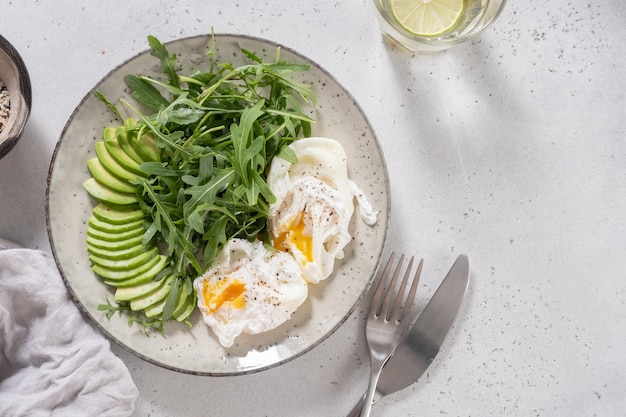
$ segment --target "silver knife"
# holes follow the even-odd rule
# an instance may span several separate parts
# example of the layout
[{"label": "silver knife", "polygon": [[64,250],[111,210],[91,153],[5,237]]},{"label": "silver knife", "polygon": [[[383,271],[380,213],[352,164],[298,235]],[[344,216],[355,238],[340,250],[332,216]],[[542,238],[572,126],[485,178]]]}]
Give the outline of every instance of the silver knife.
[{"label": "silver knife", "polygon": [[[405,339],[385,365],[378,382],[376,395],[374,402],[385,396],[405,388],[414,383],[421,377],[438,353],[457,315],[469,284],[470,268],[470,263],[468,255],[460,255],[408,333]],[[347,417],[358,417],[365,397],[363,396]]]}]

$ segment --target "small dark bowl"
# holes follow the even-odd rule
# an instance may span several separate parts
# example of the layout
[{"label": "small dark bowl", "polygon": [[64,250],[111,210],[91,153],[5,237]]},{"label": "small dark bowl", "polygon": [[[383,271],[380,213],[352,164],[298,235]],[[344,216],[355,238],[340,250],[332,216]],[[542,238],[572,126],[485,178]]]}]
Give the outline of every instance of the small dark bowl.
[{"label": "small dark bowl", "polygon": [[21,57],[15,48],[0,34],[0,79],[4,84],[8,93],[10,106],[8,119],[0,132],[0,158],[4,157],[13,147],[18,141],[29,116],[32,102],[32,96],[30,78],[26,67]]}]

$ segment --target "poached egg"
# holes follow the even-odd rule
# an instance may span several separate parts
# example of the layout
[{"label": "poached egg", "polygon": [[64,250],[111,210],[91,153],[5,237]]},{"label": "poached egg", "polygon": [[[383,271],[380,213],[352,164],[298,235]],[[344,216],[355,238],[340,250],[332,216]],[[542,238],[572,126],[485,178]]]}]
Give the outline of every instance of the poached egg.
[{"label": "poached egg", "polygon": [[193,285],[198,295],[198,306],[202,314],[203,320],[217,336],[221,345],[231,348],[236,337],[242,333],[255,334],[268,331],[277,327],[288,320],[293,312],[306,300],[308,293],[307,283],[303,280],[300,269],[294,258],[284,252],[267,250],[262,242],[257,240],[252,242],[242,239],[234,238],[229,241],[218,254],[209,270],[202,276],[195,279]]}]

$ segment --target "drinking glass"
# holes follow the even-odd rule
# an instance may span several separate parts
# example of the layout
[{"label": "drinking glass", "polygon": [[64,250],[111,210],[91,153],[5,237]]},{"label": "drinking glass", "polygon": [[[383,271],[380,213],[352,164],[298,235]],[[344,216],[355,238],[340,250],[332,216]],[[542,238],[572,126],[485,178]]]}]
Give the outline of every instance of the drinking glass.
[{"label": "drinking glass", "polygon": [[[374,0],[382,32],[393,41],[412,52],[431,51],[441,51],[475,38],[485,31],[495,20],[501,14],[507,0],[463,0],[463,8],[460,16],[453,25],[443,32],[435,35],[419,35],[408,30],[402,25],[394,14],[392,4],[393,0]],[[420,3],[427,3],[434,0],[415,0],[416,5]]]}]

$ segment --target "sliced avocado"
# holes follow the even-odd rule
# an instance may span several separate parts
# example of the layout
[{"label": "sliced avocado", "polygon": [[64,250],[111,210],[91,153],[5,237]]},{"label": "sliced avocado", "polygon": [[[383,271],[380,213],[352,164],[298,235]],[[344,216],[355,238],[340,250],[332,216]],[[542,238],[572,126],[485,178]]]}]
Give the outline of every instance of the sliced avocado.
[{"label": "sliced avocado", "polygon": [[135,220],[137,221],[121,224],[116,224],[101,220],[94,216],[92,216],[88,222],[88,226],[105,232],[112,233],[122,233],[134,229],[138,227],[143,227],[143,220]]},{"label": "sliced avocado", "polygon": [[172,315],[175,316],[176,314],[180,314],[186,307],[189,295],[186,291],[184,285],[180,285],[178,288],[178,292],[177,297],[176,304]]},{"label": "sliced avocado", "polygon": [[144,218],[144,213],[140,210],[126,210],[114,209],[108,206],[100,204],[93,208],[92,212],[95,217],[104,222],[117,225],[130,223]]},{"label": "sliced avocado", "polygon": [[182,322],[186,320],[193,312],[196,306],[196,295],[195,291],[188,295],[186,302],[184,305],[185,306],[180,312],[176,312],[172,315],[177,321]]},{"label": "sliced avocado", "polygon": [[122,167],[127,170],[140,176],[145,177],[146,173],[141,170],[140,165],[127,154],[121,146],[117,138],[107,140],[105,139],[104,143],[108,152],[115,161]]},{"label": "sliced avocado", "polygon": [[128,193],[122,193],[114,190],[100,183],[93,178],[90,178],[82,184],[84,188],[89,194],[100,202],[120,206],[125,206],[139,203],[138,202],[136,195]]},{"label": "sliced avocado", "polygon": [[123,287],[117,287],[115,294],[115,299],[117,302],[124,301],[128,301],[145,296],[153,292],[163,286],[166,280],[164,279],[157,281],[149,281],[143,284],[139,284],[135,286]]},{"label": "sliced avocado", "polygon": [[124,193],[136,193],[137,186],[129,183],[125,180],[121,180],[105,169],[98,158],[94,158],[87,161],[88,168],[93,178],[101,184],[116,191]]},{"label": "sliced avocado", "polygon": [[151,318],[156,317],[162,314],[166,301],[166,299],[163,300],[149,307],[143,310],[146,317]]},{"label": "sliced avocado", "polygon": [[[127,118],[124,122],[127,133],[129,142],[136,152],[142,159],[144,161],[160,161],[160,154],[155,138],[149,133],[143,133],[143,130],[134,129],[137,124],[137,119]],[[142,134],[139,136],[140,131]]]},{"label": "sliced avocado", "polygon": [[95,273],[99,275],[108,281],[118,281],[127,280],[135,277],[149,270],[160,261],[159,256],[155,256],[143,264],[131,269],[119,270],[115,270],[106,268],[99,265],[92,265],[92,269]]},{"label": "sliced avocado", "polygon": [[152,258],[157,256],[159,252],[157,247],[150,248],[152,249],[141,252],[135,256],[125,259],[109,259],[92,254],[89,255],[89,259],[92,263],[111,270],[126,270],[135,268],[147,262]]},{"label": "sliced avocado", "polygon": [[104,282],[109,285],[116,287],[125,287],[134,286],[148,282],[154,279],[159,272],[167,265],[168,257],[159,254],[158,258],[158,262],[147,271],[143,272],[143,273],[131,278],[122,280],[114,280],[106,279]]},{"label": "sliced avocado", "polygon": [[97,156],[104,168],[108,171],[113,175],[122,180],[131,181],[137,179],[138,175],[124,168],[118,163],[113,158],[110,154],[104,142],[99,141],[95,143],[95,148]]},{"label": "sliced avocado", "polygon": [[141,244],[143,236],[137,236],[123,240],[114,242],[102,240],[91,236],[87,236],[87,243],[88,247],[92,247],[111,250],[120,250],[136,246]]},{"label": "sliced avocado", "polygon": [[112,233],[103,231],[93,228],[87,227],[87,235],[100,240],[111,242],[117,242],[122,241],[138,236],[142,236],[145,232],[144,226],[140,226],[140,227],[123,232],[116,232]]},{"label": "sliced avocado", "polygon": [[151,249],[141,245],[137,245],[130,248],[118,250],[113,250],[105,249],[94,247],[87,246],[88,254],[94,255],[100,258],[107,259],[114,261],[118,261],[130,259]]},{"label": "sliced avocado", "polygon": [[145,295],[131,300],[130,303],[131,310],[136,311],[143,310],[161,301],[165,300],[171,289],[170,283],[172,282],[173,276],[169,276],[169,277],[162,280],[163,285],[157,289]]},{"label": "sliced avocado", "polygon": [[115,128],[116,137],[121,147],[133,160],[139,164],[143,163],[143,160],[131,145],[129,135],[124,127]]}]

